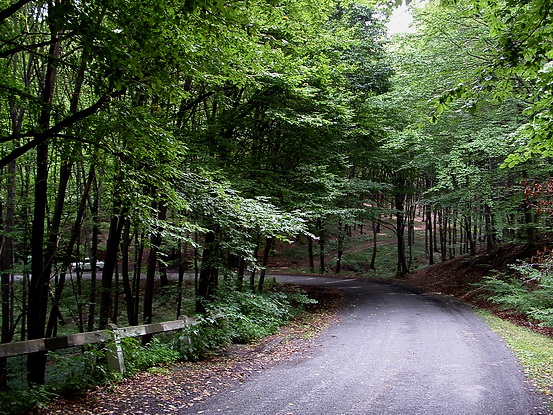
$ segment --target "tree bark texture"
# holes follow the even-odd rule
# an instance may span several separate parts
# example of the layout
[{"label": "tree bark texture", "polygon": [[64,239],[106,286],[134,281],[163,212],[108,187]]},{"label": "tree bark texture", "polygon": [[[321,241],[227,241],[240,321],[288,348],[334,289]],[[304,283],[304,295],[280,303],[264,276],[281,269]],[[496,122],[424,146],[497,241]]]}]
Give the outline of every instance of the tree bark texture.
[{"label": "tree bark texture", "polygon": [[203,250],[201,267],[200,269],[198,281],[198,288],[196,296],[196,312],[205,313],[206,309],[205,307],[206,303],[212,299],[217,285],[217,249],[216,234],[213,229],[205,234],[205,245]]}]

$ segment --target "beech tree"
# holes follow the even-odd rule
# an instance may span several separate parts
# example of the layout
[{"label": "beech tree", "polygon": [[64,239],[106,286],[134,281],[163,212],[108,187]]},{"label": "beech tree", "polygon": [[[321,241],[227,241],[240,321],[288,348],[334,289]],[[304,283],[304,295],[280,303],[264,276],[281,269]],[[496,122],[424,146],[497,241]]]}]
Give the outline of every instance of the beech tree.
[{"label": "beech tree", "polygon": [[[519,182],[531,171],[542,178],[547,174],[538,161],[516,169],[502,169],[505,159],[509,160],[520,144],[519,132],[528,121],[528,115],[524,110],[524,103],[517,94],[501,100],[491,89],[474,87],[477,94],[462,94],[468,80],[473,80],[482,74],[482,67],[494,64],[488,50],[497,48],[497,39],[488,34],[488,26],[477,15],[465,14],[466,10],[441,4],[429,4],[416,12],[417,31],[413,34],[397,35],[392,45],[392,52],[397,58],[394,91],[385,97],[397,117],[386,145],[399,156],[388,167],[397,172],[409,172],[410,182],[406,187],[411,195],[410,202],[416,208],[423,207],[426,224],[426,248],[429,262],[433,263],[437,257],[444,261],[461,253],[476,254],[477,244],[480,240],[487,249],[494,249],[499,242],[516,238],[531,239],[532,231],[536,224],[522,201]],[[408,205],[397,212],[408,218]],[[398,265],[403,262],[398,254]],[[401,253],[401,240],[397,242]]]},{"label": "beech tree", "polygon": [[[253,138],[253,133],[235,135],[234,120],[248,116],[249,128],[267,128],[268,117],[261,123],[251,116],[264,95],[263,89],[276,92],[274,99],[289,94],[285,102],[313,102],[312,89],[300,85],[307,79],[324,79],[322,71],[331,67],[311,59],[307,52],[332,10],[333,2],[288,1],[277,7],[255,0],[232,3],[202,0],[181,2],[143,2],[97,1],[85,3],[28,1],[6,4],[0,15],[1,102],[2,108],[0,167],[4,169],[1,182],[7,198],[2,199],[2,342],[11,341],[19,321],[22,339],[55,335],[60,314],[59,304],[70,262],[88,256],[93,267],[87,321],[83,320],[83,299],[77,299],[80,330],[117,320],[118,277],[121,266],[129,322],[138,323],[139,307],[145,322],[151,321],[153,285],[165,241],[191,242],[191,233],[203,234],[204,251],[212,251],[212,225],[227,235],[221,241],[225,256],[231,253],[251,257],[249,239],[253,233],[271,238],[303,231],[302,221],[282,202],[282,208],[259,196],[268,196],[257,186],[244,186],[219,174],[216,158],[232,155],[251,160],[242,169],[253,168],[253,160],[262,153],[254,142],[246,154],[223,152],[219,146],[237,137]],[[13,315],[13,277],[19,263],[26,264],[31,257],[30,279],[21,317]],[[29,356],[29,383],[44,383],[45,354],[41,353]],[[298,109],[303,114],[288,124],[286,134],[294,132],[293,124],[309,126],[313,138],[323,118],[307,116],[308,109]],[[139,293],[143,249],[148,248],[145,293]],[[282,169],[295,163],[290,152],[271,163]],[[273,100],[262,105],[263,111],[292,112]],[[197,298],[210,297],[210,278],[203,281]],[[100,258],[105,262],[99,285],[94,264]],[[207,203],[201,202],[199,189],[211,189]],[[283,140],[288,136],[272,132],[265,140]],[[197,155],[211,159],[209,166],[200,165]],[[239,112],[228,118],[233,99]],[[285,80],[284,87],[270,84],[278,77]],[[51,305],[47,294],[51,287],[55,291]],[[129,262],[134,262],[134,274],[129,274]],[[252,220],[252,211],[265,213]],[[128,254],[134,240],[134,259]],[[253,173],[237,170],[242,177]],[[29,239],[33,249],[24,250]],[[210,264],[209,254],[202,266]],[[227,245],[236,235],[235,244]],[[25,206],[20,213],[15,206]]]},{"label": "beech tree", "polygon": [[548,45],[551,40],[551,6],[548,1],[536,0],[521,3],[513,1],[501,2],[468,1],[451,1],[465,16],[477,18],[485,24],[491,47],[487,49],[487,59],[481,62],[475,76],[468,78],[450,91],[443,97],[464,97],[471,100],[476,109],[481,96],[490,96],[501,101],[515,97],[523,102],[524,115],[527,119],[517,131],[517,136],[521,142],[521,148],[510,156],[507,161],[510,166],[529,160],[534,157],[549,157],[551,152],[550,138],[551,132],[550,118],[551,100],[551,52]]}]

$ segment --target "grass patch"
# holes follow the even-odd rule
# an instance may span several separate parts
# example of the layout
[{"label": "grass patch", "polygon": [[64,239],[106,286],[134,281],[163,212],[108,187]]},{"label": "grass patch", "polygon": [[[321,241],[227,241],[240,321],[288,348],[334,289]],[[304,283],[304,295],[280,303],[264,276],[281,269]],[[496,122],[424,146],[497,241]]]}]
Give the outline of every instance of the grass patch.
[{"label": "grass patch", "polygon": [[480,310],[477,314],[483,318],[493,330],[502,336],[509,347],[513,350],[519,361],[524,367],[527,374],[535,383],[539,392],[553,398],[553,339],[541,334],[532,331],[524,327],[521,327],[497,317],[486,311]]}]

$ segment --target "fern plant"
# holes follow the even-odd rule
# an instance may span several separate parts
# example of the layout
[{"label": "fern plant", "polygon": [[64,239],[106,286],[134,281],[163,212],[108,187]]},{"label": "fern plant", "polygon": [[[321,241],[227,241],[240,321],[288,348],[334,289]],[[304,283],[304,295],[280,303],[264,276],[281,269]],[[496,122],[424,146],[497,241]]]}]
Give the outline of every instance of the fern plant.
[{"label": "fern plant", "polygon": [[493,293],[489,299],[498,304],[504,309],[511,309],[524,314],[541,326],[553,327],[553,275],[552,268],[553,262],[551,251],[541,252],[532,262],[521,262],[511,266],[511,272],[485,277],[483,286]]}]

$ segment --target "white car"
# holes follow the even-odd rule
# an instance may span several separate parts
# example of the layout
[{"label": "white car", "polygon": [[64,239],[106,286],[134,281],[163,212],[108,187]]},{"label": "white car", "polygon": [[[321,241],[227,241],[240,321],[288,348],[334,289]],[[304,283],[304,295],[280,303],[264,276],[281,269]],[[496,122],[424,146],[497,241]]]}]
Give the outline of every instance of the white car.
[{"label": "white car", "polygon": [[[76,272],[85,271],[91,271],[92,267],[91,261],[90,258],[85,258],[82,262],[80,261],[71,263],[70,269],[76,271]],[[99,270],[103,270],[104,266],[104,262],[102,261],[97,260],[96,263],[96,269]]]}]

